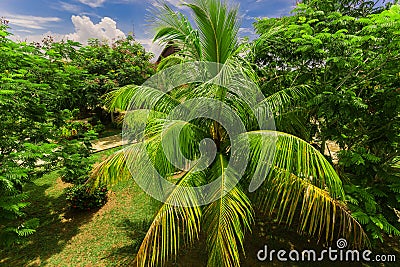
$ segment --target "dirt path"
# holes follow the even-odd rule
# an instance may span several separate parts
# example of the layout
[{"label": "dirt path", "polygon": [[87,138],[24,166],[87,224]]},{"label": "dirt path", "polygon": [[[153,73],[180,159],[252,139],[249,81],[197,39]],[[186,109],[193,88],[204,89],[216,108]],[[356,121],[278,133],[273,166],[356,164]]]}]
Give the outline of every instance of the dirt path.
[{"label": "dirt path", "polygon": [[101,138],[92,142],[92,147],[95,153],[109,149],[121,146],[127,144],[127,142],[122,140],[122,136],[121,134],[117,134],[112,136]]}]

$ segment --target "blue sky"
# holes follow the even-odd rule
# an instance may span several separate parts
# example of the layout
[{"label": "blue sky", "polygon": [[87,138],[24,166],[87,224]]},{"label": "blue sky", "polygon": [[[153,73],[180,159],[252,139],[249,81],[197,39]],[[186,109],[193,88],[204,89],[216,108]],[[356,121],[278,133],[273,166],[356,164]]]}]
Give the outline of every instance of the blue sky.
[{"label": "blue sky", "polygon": [[[149,15],[148,10],[155,0],[0,0],[0,16],[10,20],[11,31],[14,35],[14,39],[33,41],[39,41],[46,35],[51,35],[59,39],[66,38],[84,42],[91,37],[111,39],[128,34],[134,28],[137,40],[154,53],[158,53],[161,48],[151,43],[151,31],[146,24],[145,16]],[[242,18],[241,36],[252,36],[252,24],[256,17],[277,17],[288,14],[296,0],[236,0],[235,2],[240,4],[240,14]],[[178,9],[182,9],[181,0],[166,0]]]}]

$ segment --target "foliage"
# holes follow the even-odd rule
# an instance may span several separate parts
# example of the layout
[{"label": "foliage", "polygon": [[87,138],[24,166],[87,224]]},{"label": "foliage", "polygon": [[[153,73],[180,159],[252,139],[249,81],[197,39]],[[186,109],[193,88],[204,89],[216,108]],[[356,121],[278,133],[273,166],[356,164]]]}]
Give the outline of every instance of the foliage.
[{"label": "foliage", "polygon": [[99,187],[92,191],[88,190],[88,188],[85,184],[94,161],[92,157],[92,146],[91,141],[97,137],[97,134],[89,123],[82,121],[70,121],[60,128],[60,139],[58,143],[63,146],[62,147],[59,152],[59,158],[61,158],[61,171],[60,169],[61,178],[64,182],[73,184],[73,186],[66,189],[66,199],[70,206],[75,209],[88,210],[100,207],[105,204],[107,197],[107,190],[103,187]]},{"label": "foliage", "polygon": [[0,98],[0,233],[7,244],[20,240],[19,236],[24,236],[35,231],[32,227],[37,226],[37,220],[25,219],[23,210],[29,205],[29,196],[23,192],[24,185],[40,177],[45,173],[60,166],[63,168],[61,172],[66,181],[82,184],[92,163],[89,159],[90,151],[90,141],[94,136],[96,130],[101,129],[101,125],[93,125],[87,123],[72,121],[76,116],[76,111],[84,112],[103,108],[101,96],[111,88],[129,83],[142,83],[154,70],[149,60],[151,55],[145,52],[142,46],[134,41],[132,37],[114,42],[111,46],[94,40],[85,48],[79,43],[71,41],[54,42],[51,36],[46,37],[42,43],[13,42],[9,37],[7,21],[1,19],[0,26]]},{"label": "foliage", "polygon": [[85,139],[82,143],[82,140],[77,140],[67,141],[63,146],[60,152],[62,158],[61,165],[62,163],[61,175],[63,181],[68,183],[81,184],[85,182],[86,176],[90,170],[93,163],[90,158],[91,152],[91,146],[90,141],[97,135],[92,131],[85,133]]},{"label": "foliage", "polygon": [[[277,122],[278,128],[289,131],[316,144],[322,153],[326,150],[326,140],[332,140],[340,146],[338,169],[347,182],[345,188],[348,193],[348,199],[353,201],[349,206],[361,223],[367,225],[366,229],[372,238],[382,240],[384,233],[398,235],[400,226],[394,209],[399,209],[398,192],[398,169],[394,168],[395,158],[399,155],[400,127],[400,95],[398,89],[400,84],[399,67],[399,54],[400,5],[389,3],[385,6],[376,6],[370,1],[313,1],[302,1],[294,11],[294,16],[278,18],[262,19],[255,23],[255,27],[260,36],[254,43],[254,49],[251,59],[256,64],[261,80],[263,91],[270,95],[276,92],[285,92],[286,88],[307,88],[308,92],[303,90],[303,101],[297,101],[292,97],[288,97],[287,108],[279,111]],[[370,206],[376,207],[371,211]]]},{"label": "foliage", "polygon": [[[287,133],[263,129],[256,123],[252,110],[242,102],[238,94],[242,93],[255,94],[250,87],[248,92],[236,92],[231,88],[224,88],[210,83],[198,83],[182,86],[164,95],[161,91],[143,86],[125,86],[109,93],[107,98],[110,108],[128,109],[130,103],[141,109],[149,107],[149,103],[154,104],[151,108],[151,115],[146,125],[144,138],[111,156],[96,167],[89,181],[93,187],[112,184],[131,178],[126,162],[126,158],[135,158],[130,169],[136,177],[143,177],[152,183],[151,169],[153,165],[162,176],[186,188],[208,184],[221,176],[223,181],[215,192],[216,200],[204,206],[196,205],[201,197],[191,190],[182,191],[180,186],[168,193],[168,198],[179,206],[162,202],[135,258],[138,266],[152,266],[161,264],[177,253],[182,246],[193,244],[203,233],[207,238],[208,266],[239,266],[245,235],[253,223],[256,207],[265,216],[278,216],[278,220],[291,224],[295,215],[300,217],[299,231],[331,242],[333,233],[352,239],[353,246],[363,246],[367,240],[362,228],[346,209],[342,183],[334,169],[316,149],[304,140]],[[163,4],[157,7],[152,15],[152,22],[156,29],[155,39],[167,44],[173,43],[180,48],[178,53],[172,57],[173,64],[168,57],[162,61],[166,67],[177,63],[200,60],[227,64],[253,80],[257,77],[246,60],[240,56],[248,46],[239,44],[237,36],[239,27],[236,7],[227,2],[214,0],[195,0],[186,5],[194,15],[195,26],[182,14]],[[225,130],[219,123],[206,119],[197,119],[186,122],[169,119],[168,112],[180,104],[200,97],[211,98],[222,102],[236,111],[247,129],[242,137],[249,140],[251,157],[245,175],[232,190],[228,190],[230,184],[235,178],[235,174],[227,169],[227,164],[231,158],[231,141]],[[162,142],[168,132],[180,133],[178,141],[184,155],[190,159],[198,159],[200,154],[197,148],[199,141],[205,138],[213,140],[217,149],[216,157],[209,167],[201,171],[194,168],[184,171],[176,179],[176,168],[166,157]],[[260,104],[275,107],[278,114],[291,101],[280,101],[289,98],[300,99],[299,88],[289,88],[289,93],[269,91],[264,87],[267,99]],[[252,194],[246,191],[254,174],[262,174],[265,166],[262,162],[271,162],[273,168],[259,190]],[[217,114],[222,110],[197,100],[195,109],[211,110]],[[270,151],[275,148],[274,136],[277,150],[273,159],[269,159]],[[150,161],[143,163],[141,157],[150,157]],[[183,122],[185,126],[181,132],[176,131]],[[140,117],[142,110],[131,113]],[[138,150],[143,145],[147,151]]]},{"label": "foliage", "polygon": [[[46,75],[52,76],[46,59],[39,56],[39,52],[36,47],[22,43],[15,43],[8,39],[7,22],[1,19],[0,24],[0,59],[2,63],[0,67],[0,171],[0,236],[6,246],[22,240],[21,238],[33,233],[38,224],[37,219],[25,219],[23,209],[29,205],[27,201],[28,196],[22,192],[24,184],[38,177],[55,166],[57,159],[52,152],[58,146],[48,141],[54,137],[55,124],[58,120],[56,113],[50,109],[52,92],[49,92],[49,85],[42,81]],[[41,160],[41,168],[36,167]]]},{"label": "foliage", "polygon": [[143,46],[134,40],[132,36],[128,36],[127,38],[114,41],[110,46],[107,42],[103,43],[98,40],[94,39],[89,40],[89,45],[80,48],[73,57],[70,66],[85,70],[84,83],[79,89],[73,98],[71,98],[82,103],[73,105],[74,108],[87,109],[93,110],[102,106],[102,96],[113,88],[130,84],[142,84],[148,77],[154,73],[153,66],[149,61],[153,55],[144,50]]},{"label": "foliage", "polygon": [[72,187],[71,187],[66,190],[66,199],[70,206],[75,209],[86,210],[90,211],[92,209],[98,208],[104,205],[107,199],[107,188],[103,187],[90,191],[84,184],[78,184]]}]

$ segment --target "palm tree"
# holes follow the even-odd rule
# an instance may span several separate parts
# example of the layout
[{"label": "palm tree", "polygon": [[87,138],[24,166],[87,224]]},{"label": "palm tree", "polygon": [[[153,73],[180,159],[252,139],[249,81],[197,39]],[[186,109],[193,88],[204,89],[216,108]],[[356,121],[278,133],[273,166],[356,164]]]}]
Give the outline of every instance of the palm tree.
[{"label": "palm tree", "polygon": [[[209,266],[239,266],[246,231],[250,231],[256,211],[268,216],[273,216],[290,225],[296,215],[300,231],[331,243],[336,235],[344,237],[357,247],[365,245],[367,239],[361,227],[346,209],[341,181],[333,168],[321,154],[309,144],[296,136],[260,127],[251,108],[239,98],[237,92],[208,83],[193,83],[178,87],[166,94],[145,86],[130,85],[115,90],[107,95],[107,99],[110,109],[128,110],[131,104],[143,108],[152,106],[142,138],[110,156],[95,168],[89,181],[94,186],[101,184],[109,186],[136,176],[150,183],[153,176],[149,171],[154,165],[160,175],[181,186],[169,191],[164,202],[160,206],[136,256],[137,266],[159,265],[177,253],[181,245],[190,245],[199,238],[200,232],[206,235]],[[231,66],[256,82],[256,76],[247,62],[241,56],[248,48],[237,40],[239,27],[237,6],[216,0],[194,0],[186,5],[193,14],[195,28],[183,14],[174,11],[165,4],[160,4],[153,12],[153,24],[156,30],[155,40],[168,44],[172,43],[179,48],[179,52],[163,60],[159,66],[159,70],[172,66],[180,66],[183,62],[204,61]],[[242,178],[232,187],[230,183],[235,175],[226,168],[233,156],[231,140],[222,124],[209,119],[197,119],[184,122],[178,140],[183,154],[192,159],[198,158],[200,154],[193,144],[205,138],[212,139],[216,145],[216,155],[210,166],[203,169],[189,168],[177,173],[176,167],[169,162],[163,150],[162,141],[166,133],[160,129],[167,127],[172,128],[182,122],[168,118],[168,113],[177,106],[200,96],[218,100],[237,112],[244,123],[246,132],[239,134],[249,142],[249,161]],[[298,88],[289,88],[262,100],[278,115],[281,107],[290,104],[289,100],[301,94]],[[202,205],[198,204],[201,197],[189,188],[207,184],[222,177],[221,185],[213,192],[215,201]],[[252,182],[252,177],[257,174],[263,174],[265,179],[257,191],[249,194],[246,189]],[[138,146],[144,147],[149,161],[141,161],[142,153]],[[267,161],[272,166],[269,174],[264,170]],[[132,112],[136,119],[142,110]],[[129,163],[135,164],[134,168],[130,168]],[[273,158],[269,158],[273,149]],[[182,187],[190,189],[183,191]]]}]

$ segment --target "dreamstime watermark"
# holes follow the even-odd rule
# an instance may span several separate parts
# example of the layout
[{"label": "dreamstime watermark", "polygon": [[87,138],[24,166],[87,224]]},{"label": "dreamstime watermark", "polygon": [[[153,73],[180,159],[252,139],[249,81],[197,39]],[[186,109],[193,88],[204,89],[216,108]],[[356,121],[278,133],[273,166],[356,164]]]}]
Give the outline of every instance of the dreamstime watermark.
[{"label": "dreamstime watermark", "polygon": [[[274,118],[259,88],[240,68],[234,67],[229,64],[221,64],[210,62],[189,62],[182,64],[176,65],[159,72],[151,77],[141,86],[135,90],[125,118],[122,135],[124,142],[133,144],[125,150],[126,164],[137,184],[149,195],[162,202],[177,206],[195,206],[208,204],[218,199],[235,187],[244,174],[249,161],[250,147],[246,131],[246,120],[253,119],[252,123],[256,123],[259,130],[266,130],[270,149],[263,156],[256,174],[251,179],[248,190],[252,193],[261,185],[269,171],[275,151],[276,135]],[[199,172],[209,167],[215,160],[218,153],[218,148],[213,139],[206,136],[201,140],[197,140],[197,146],[201,155],[197,158],[188,159],[182,151],[181,133],[192,121],[202,119],[215,122],[222,127],[227,134],[230,142],[229,151],[229,161],[224,170],[225,176],[223,180],[221,176],[204,185],[198,186],[183,186],[175,184],[164,177],[166,172],[160,174],[160,168],[153,159],[158,156],[163,157],[176,169],[183,171]],[[150,126],[162,138],[161,142],[163,155],[153,155],[157,152],[152,145],[157,142],[146,134]],[[182,90],[190,88],[188,93],[178,101],[170,94],[177,88]],[[238,110],[243,107],[252,113],[252,117],[244,117]],[[182,196],[189,196],[178,198],[171,196],[172,192],[178,192]],[[191,139],[189,132],[185,133]]]},{"label": "dreamstime watermark", "polygon": [[283,262],[291,261],[292,262],[311,262],[330,261],[353,262],[396,262],[396,255],[375,254],[375,256],[371,250],[365,250],[361,251],[357,250],[346,249],[347,245],[347,240],[343,238],[339,238],[336,243],[336,248],[328,247],[328,249],[325,249],[318,252],[315,250],[311,249],[299,251],[297,250],[269,250],[267,245],[262,249],[257,252],[257,259],[260,261],[267,261],[271,262],[277,260]]}]

